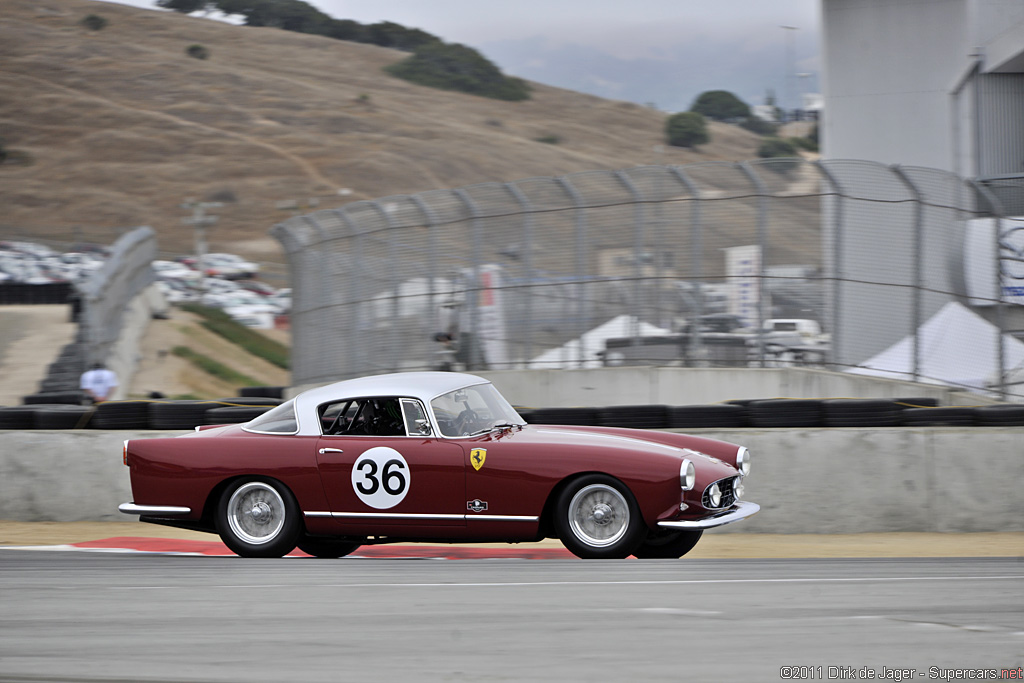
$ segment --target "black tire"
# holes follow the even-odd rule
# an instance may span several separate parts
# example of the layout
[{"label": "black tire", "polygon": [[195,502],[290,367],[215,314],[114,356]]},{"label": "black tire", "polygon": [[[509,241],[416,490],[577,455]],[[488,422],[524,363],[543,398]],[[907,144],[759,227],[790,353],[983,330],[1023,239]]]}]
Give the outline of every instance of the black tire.
[{"label": "black tire", "polygon": [[239,388],[239,395],[243,397],[265,397],[281,399],[287,387],[255,386],[253,387],[245,387]]},{"label": "black tire", "polygon": [[959,406],[949,406],[947,407],[919,408],[908,408],[903,411],[903,418],[905,426],[973,426],[975,422],[975,409],[971,407]]},{"label": "black tire", "polygon": [[223,407],[239,407],[243,406],[248,407],[258,406],[273,407],[281,404],[283,402],[280,398],[260,397],[252,397],[240,396],[238,397],[219,398],[215,401],[225,406]]},{"label": "black tire", "polygon": [[303,552],[315,558],[332,559],[348,555],[360,547],[361,543],[344,540],[302,536],[298,541],[297,548]]},{"label": "black tire", "polygon": [[822,423],[822,401],[815,399],[769,399],[751,402],[748,406],[748,418],[752,427],[820,427]]},{"label": "black tire", "polygon": [[149,414],[151,402],[147,401],[110,401],[102,402],[96,405],[96,412],[90,424],[93,429],[109,430],[146,429],[150,428]]},{"label": "black tire", "polygon": [[611,406],[598,409],[599,419],[599,425],[609,427],[618,427],[640,429],[662,429],[669,426],[668,405],[641,405]]},{"label": "black tire", "polygon": [[73,390],[71,391],[62,391],[44,392],[23,396],[22,401],[23,405],[54,404],[83,405],[87,399],[86,394],[79,390]]},{"label": "black tire", "polygon": [[209,409],[205,411],[204,421],[206,425],[214,425],[237,424],[246,423],[255,418],[270,410],[270,406],[242,406],[238,407],[222,407]]},{"label": "black tire", "polygon": [[235,482],[224,491],[217,506],[216,526],[221,538],[227,547],[240,556],[265,558],[282,557],[294,549],[303,530],[299,507],[290,491],[280,483],[264,477],[246,477]]},{"label": "black tire", "polygon": [[669,408],[669,427],[680,429],[709,428],[739,428],[745,426],[747,409],[744,405],[724,404],[676,406]]},{"label": "black tire", "polygon": [[222,407],[214,401],[192,400],[177,400],[179,401],[155,402],[149,404],[149,421],[151,429],[168,430],[191,430],[197,426],[205,424],[205,414],[208,409]]},{"label": "black tire", "polygon": [[43,405],[45,404],[35,405],[34,428],[44,430],[86,429],[94,412],[94,407],[87,406],[63,404]]},{"label": "black tire", "polygon": [[893,401],[885,399],[832,399],[823,401],[823,425],[833,427],[875,427],[898,426],[902,424],[902,408]]},{"label": "black tire", "polygon": [[585,559],[623,559],[632,554],[645,538],[647,530],[634,497],[627,487],[618,480],[606,475],[591,474],[578,477],[563,489],[558,496],[555,506],[554,529],[565,547],[576,556]]},{"label": "black tire", "polygon": [[543,408],[535,409],[531,417],[531,424],[600,426],[599,412],[596,408],[588,407],[569,407],[567,408]]},{"label": "black tire", "polygon": [[640,559],[678,559],[690,551],[697,544],[703,533],[703,529],[683,530],[655,533],[651,534],[632,555]]},{"label": "black tire", "polygon": [[0,430],[29,430],[34,429],[34,424],[35,406],[15,406],[13,407],[0,407]]},{"label": "black tire", "polygon": [[1020,426],[1024,425],[1024,405],[1018,404],[999,404],[975,408],[975,414],[978,426]]}]

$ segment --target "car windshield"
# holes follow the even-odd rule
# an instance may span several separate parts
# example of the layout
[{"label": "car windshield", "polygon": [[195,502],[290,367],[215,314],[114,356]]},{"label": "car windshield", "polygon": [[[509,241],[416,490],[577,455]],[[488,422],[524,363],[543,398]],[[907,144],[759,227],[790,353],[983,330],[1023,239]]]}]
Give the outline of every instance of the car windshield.
[{"label": "car windshield", "polygon": [[245,425],[244,430],[254,432],[291,434],[297,432],[298,426],[294,410],[294,400],[289,400],[262,414]]},{"label": "car windshield", "polygon": [[512,407],[490,383],[466,387],[441,395],[431,401],[431,407],[442,435],[447,437],[466,436],[486,431],[500,425],[522,425],[526,423]]}]

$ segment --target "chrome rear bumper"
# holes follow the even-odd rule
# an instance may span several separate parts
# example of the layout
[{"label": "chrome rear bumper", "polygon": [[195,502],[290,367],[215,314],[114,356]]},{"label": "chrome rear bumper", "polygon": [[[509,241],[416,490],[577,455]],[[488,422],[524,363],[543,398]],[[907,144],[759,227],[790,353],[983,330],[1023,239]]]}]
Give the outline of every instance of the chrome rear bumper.
[{"label": "chrome rear bumper", "polygon": [[191,513],[191,509],[187,507],[171,506],[155,506],[137,505],[130,502],[119,505],[119,511],[126,514],[149,516],[182,515]]},{"label": "chrome rear bumper", "polygon": [[740,502],[726,510],[698,520],[668,521],[657,522],[660,528],[691,530],[696,529],[705,529],[717,527],[741,520],[756,514],[760,509],[760,505],[750,502]]}]

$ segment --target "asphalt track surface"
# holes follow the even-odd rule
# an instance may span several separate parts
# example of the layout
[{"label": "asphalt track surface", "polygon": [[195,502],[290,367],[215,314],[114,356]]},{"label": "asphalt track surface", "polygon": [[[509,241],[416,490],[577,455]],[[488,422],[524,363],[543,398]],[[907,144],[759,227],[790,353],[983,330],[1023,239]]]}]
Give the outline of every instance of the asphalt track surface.
[{"label": "asphalt track surface", "polygon": [[584,561],[579,560],[279,559],[0,549],[0,681],[66,682],[317,681],[702,681],[867,680],[948,680],[964,669],[1016,669],[1024,664],[1024,560],[1015,558]]}]

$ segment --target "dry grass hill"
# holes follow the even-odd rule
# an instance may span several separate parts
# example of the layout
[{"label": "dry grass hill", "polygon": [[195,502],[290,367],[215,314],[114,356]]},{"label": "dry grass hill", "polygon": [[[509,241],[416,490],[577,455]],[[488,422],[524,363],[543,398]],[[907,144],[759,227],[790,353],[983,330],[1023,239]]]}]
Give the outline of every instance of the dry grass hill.
[{"label": "dry grass hill", "polygon": [[[0,135],[10,156],[0,167],[0,238],[27,237],[65,241],[79,237],[109,244],[121,229],[150,224],[158,231],[162,250],[190,252],[193,231],[182,225],[186,198],[227,201],[210,236],[213,250],[230,250],[266,261],[283,261],[267,230],[290,214],[277,206],[287,200],[319,198],[321,209],[354,200],[485,182],[645,164],[754,159],[759,138],[737,127],[711,123],[712,143],[696,151],[666,147],[662,153],[664,114],[649,109],[536,84],[532,100],[512,103],[420,87],[386,75],[381,68],[407,56],[399,51],[270,29],[233,26],[211,20],[86,0],[2,0],[0,23]],[[80,21],[92,13],[107,19],[103,30],[88,30]],[[191,58],[185,51],[194,44],[207,48],[209,59]],[[560,139],[556,145],[537,141],[551,135]]]}]

